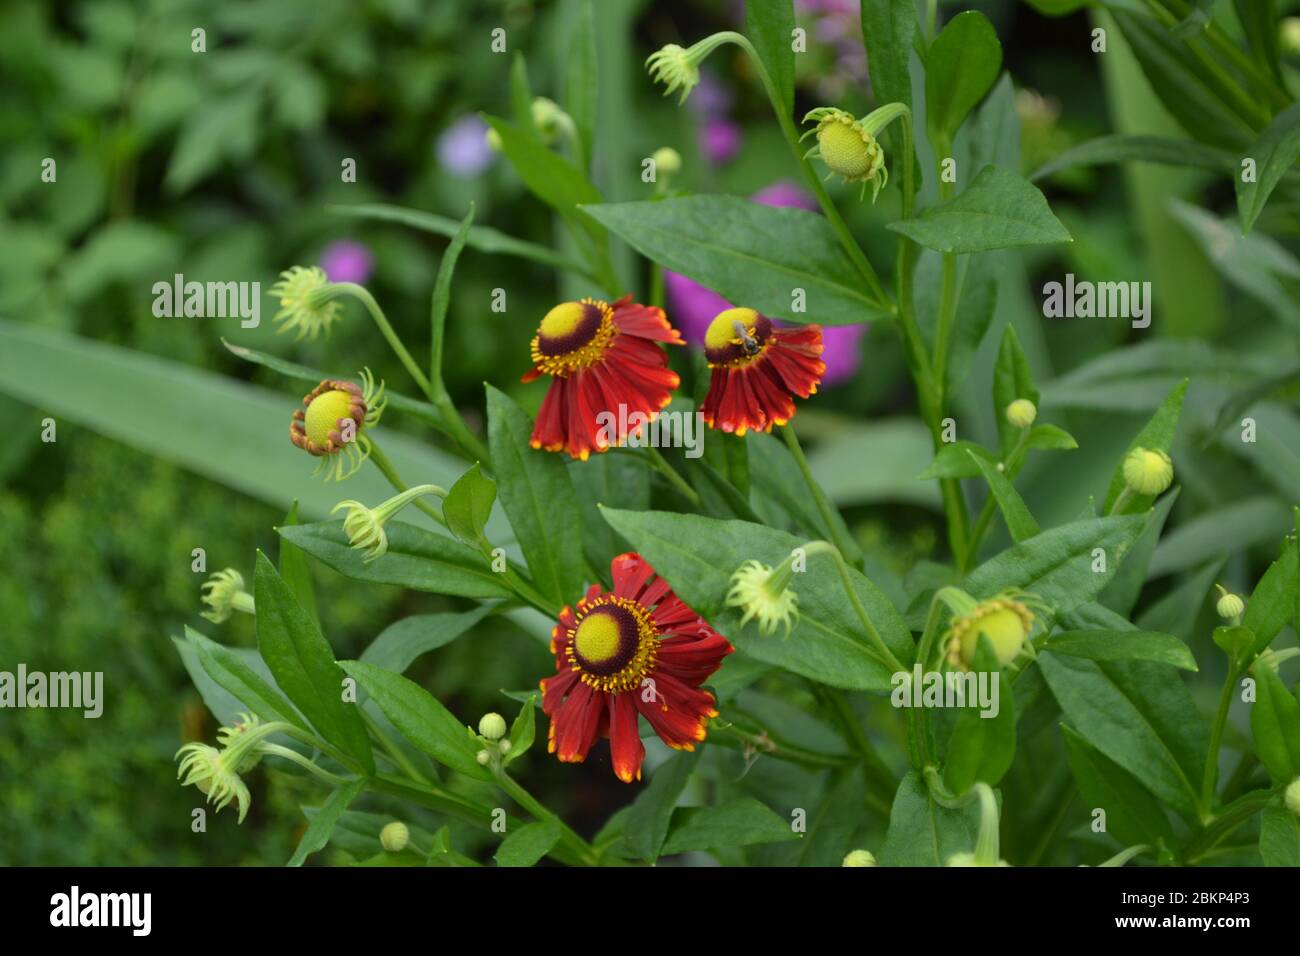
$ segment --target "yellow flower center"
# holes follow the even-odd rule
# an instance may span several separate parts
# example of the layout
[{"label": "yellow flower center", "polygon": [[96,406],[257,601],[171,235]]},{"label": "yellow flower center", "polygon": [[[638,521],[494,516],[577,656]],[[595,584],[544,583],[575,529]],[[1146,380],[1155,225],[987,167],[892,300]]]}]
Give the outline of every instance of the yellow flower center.
[{"label": "yellow flower center", "polygon": [[845,121],[833,121],[818,129],[817,137],[821,156],[827,167],[849,180],[861,179],[872,175],[875,153],[864,133],[855,124]]},{"label": "yellow flower center", "polygon": [[329,390],[316,397],[308,406],[305,417],[305,428],[308,439],[315,444],[323,447],[329,441],[330,433],[337,430],[339,421],[351,417],[351,406],[356,397],[343,390]]},{"label": "yellow flower center", "polygon": [[739,307],[725,310],[717,315],[706,330],[705,339],[705,353],[711,365],[743,365],[749,363],[761,353],[771,333],[771,322],[754,309]]},{"label": "yellow flower center", "polygon": [[610,692],[628,691],[637,687],[654,664],[659,635],[646,608],[629,599],[606,594],[594,604],[582,610],[568,649],[569,662],[580,672],[582,681],[599,690]]},{"label": "yellow flower center", "polygon": [[984,634],[988,639],[997,657],[1000,666],[1004,666],[1013,661],[1023,645],[1033,621],[1033,615],[1019,602],[995,599],[984,603],[962,624],[959,635],[961,660],[968,665],[974,661],[979,634]]},{"label": "yellow flower center", "polygon": [[607,303],[588,298],[578,302],[561,303],[550,310],[543,318],[538,331],[531,344],[533,361],[541,371],[554,376],[564,377],[593,364],[602,357],[616,333],[612,319],[613,311]]}]

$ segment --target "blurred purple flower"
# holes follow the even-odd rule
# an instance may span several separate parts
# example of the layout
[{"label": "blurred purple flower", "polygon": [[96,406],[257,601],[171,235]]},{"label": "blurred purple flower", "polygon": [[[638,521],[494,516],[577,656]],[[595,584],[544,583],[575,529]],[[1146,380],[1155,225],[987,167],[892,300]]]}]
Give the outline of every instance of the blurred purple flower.
[{"label": "blurred purple flower", "polygon": [[[678,273],[665,270],[664,275],[666,295],[671,308],[670,318],[674,326],[681,330],[688,342],[701,346],[708,326],[719,312],[732,307],[731,303],[715,292]],[[822,383],[824,387],[833,387],[852,378],[861,363],[861,342],[868,329],[866,324],[847,326],[823,326],[823,358],[827,367]],[[818,206],[813,198],[796,184],[783,180],[766,187],[751,198],[755,201],[768,206],[800,208],[815,212]]]},{"label": "blurred purple flower", "polygon": [[454,121],[443,132],[437,141],[437,154],[440,164],[457,176],[471,178],[479,175],[495,161],[495,154],[486,142],[487,124],[476,115],[465,115]]},{"label": "blurred purple flower", "polygon": [[320,265],[324,270],[330,282],[339,283],[347,282],[364,284],[372,274],[374,261],[373,256],[367,247],[351,239],[342,239],[329,244],[323,251],[320,258]]},{"label": "blurred purple flower", "polygon": [[700,150],[711,164],[718,166],[729,162],[739,150],[742,144],[743,132],[740,126],[728,119],[719,117],[712,117],[705,120],[698,133]]},{"label": "blurred purple flower", "polygon": [[710,71],[701,70],[700,81],[687,100],[687,106],[697,117],[704,118],[720,116],[729,113],[734,99],[733,92]]}]

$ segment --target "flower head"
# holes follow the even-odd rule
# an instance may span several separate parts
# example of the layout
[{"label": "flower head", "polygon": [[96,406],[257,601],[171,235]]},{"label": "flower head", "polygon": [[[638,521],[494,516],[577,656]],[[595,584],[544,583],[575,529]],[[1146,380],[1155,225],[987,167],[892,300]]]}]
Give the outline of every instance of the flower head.
[{"label": "flower head", "polygon": [[813,325],[782,329],[752,308],[730,308],[716,315],[705,334],[705,354],[712,372],[709,389],[701,409],[705,422],[711,427],[742,435],[748,430],[769,431],[774,424],[785,425],[795,413],[794,397],[807,398],[815,392],[826,367],[820,356],[823,350],[821,326]]},{"label": "flower head", "polygon": [[790,586],[791,564],[789,559],[775,570],[753,559],[746,561],[733,573],[725,604],[743,609],[742,626],[756,618],[760,633],[767,635],[773,634],[782,625],[788,638],[793,623],[798,617],[798,598]]},{"label": "flower head", "polygon": [[331,510],[331,515],[345,509],[343,528],[349,539],[350,547],[365,552],[363,562],[368,563],[378,559],[387,553],[389,542],[383,525],[408,504],[424,495],[446,496],[446,490],[430,483],[407,489],[388,499],[373,509],[356,500],[349,499],[338,502]]},{"label": "flower head", "polygon": [[317,266],[310,267],[294,266],[280,274],[279,281],[269,289],[271,294],[279,299],[281,309],[273,316],[273,321],[283,323],[279,332],[297,330],[297,339],[308,337],[314,339],[323,331],[328,334],[332,325],[341,317],[341,304],[323,294],[330,284],[325,270]]},{"label": "flower head", "polygon": [[867,184],[871,183],[874,202],[880,190],[887,183],[888,176],[883,149],[868,124],[839,109],[824,107],[809,111],[803,122],[815,121],[817,126],[803,135],[816,135],[816,144],[806,155],[819,157],[833,174],[839,174],[847,183],[861,183],[864,197]]},{"label": "flower head", "polygon": [[1136,447],[1125,458],[1122,469],[1125,482],[1133,492],[1143,495],[1159,495],[1170,486],[1173,476],[1173,466],[1169,455],[1163,451]]},{"label": "flower head", "polygon": [[202,603],[208,606],[209,610],[201,612],[201,616],[214,623],[221,623],[228,620],[234,610],[251,614],[255,612],[254,597],[245,590],[245,582],[240,573],[231,567],[213,573],[200,589]]},{"label": "flower head", "polygon": [[1216,603],[1216,611],[1219,617],[1228,620],[1234,620],[1238,618],[1244,613],[1245,605],[1241,597],[1226,590],[1220,585],[1216,585],[1222,594]]},{"label": "flower head", "polygon": [[1005,410],[1006,420],[1015,428],[1024,429],[1029,427],[1035,422],[1037,411],[1035,404],[1027,399],[1016,399],[1009,404]]},{"label": "flower head", "polygon": [[543,711],[551,718],[547,748],[563,762],[583,762],[598,737],[609,737],[614,773],[626,783],[639,778],[645,753],[638,729],[638,714],[644,717],[658,736],[673,749],[693,750],[695,743],[705,740],[707,719],[717,716],[713,694],[698,688],[735,648],[681,601],[638,554],[624,553],[611,561],[612,591],[604,592],[599,584],[591,586],[575,607],[565,606],[552,633],[551,649],[556,658],[556,675],[541,681]]},{"label": "flower head", "polygon": [[250,792],[237,771],[229,750],[219,750],[209,745],[195,742],[184,745],[176,754],[180,759],[177,775],[183,786],[194,785],[207,796],[207,802],[215,804],[218,812],[234,800],[239,810],[238,822],[242,823],[251,802]]},{"label": "flower head", "polygon": [[636,434],[668,404],[680,379],[667,365],[667,356],[657,343],[684,344],[679,333],[669,325],[663,309],[633,303],[629,294],[612,305],[591,298],[558,304],[547,313],[530,345],[534,368],[522,378],[526,383],[548,374],[553,381],[540,407],[531,437],[531,446],[549,451],[567,450],[573,458],[587,459],[592,452],[623,444],[629,435]]},{"label": "flower head", "polygon": [[543,142],[548,145],[553,144],[563,137],[572,137],[576,131],[572,118],[554,101],[545,97],[535,97],[531,103],[530,112],[533,124]]},{"label": "flower head", "polygon": [[303,407],[294,412],[290,427],[290,438],[294,445],[323,460],[316,471],[325,471],[326,479],[342,480],[356,471],[370,454],[371,442],[363,431],[377,424],[386,405],[383,382],[376,385],[368,368],[361,372],[362,385],[336,380],[325,380],[303,398]]},{"label": "flower head", "polygon": [[1015,659],[1024,645],[1032,628],[1035,617],[1029,606],[1035,601],[1027,595],[1008,593],[976,603],[954,619],[947,635],[946,645],[949,665],[969,670],[974,661],[980,633],[988,638],[997,657],[999,666],[1005,666]]},{"label": "flower head", "polygon": [[487,739],[495,741],[504,737],[507,731],[506,722],[502,716],[494,712],[484,714],[479,723],[479,733]]},{"label": "flower head", "polygon": [[690,93],[700,81],[698,62],[692,55],[692,51],[675,44],[667,44],[647,59],[646,66],[653,80],[666,84],[665,95],[670,95],[680,89],[682,93],[678,103],[684,103]]},{"label": "flower head", "polygon": [[676,175],[682,169],[682,159],[678,151],[670,147],[665,146],[655,150],[651,157],[655,163],[656,173],[668,176]]},{"label": "flower head", "polygon": [[392,821],[384,826],[380,832],[380,843],[384,850],[391,853],[399,853],[407,847],[410,841],[410,832],[406,824],[400,821]]}]

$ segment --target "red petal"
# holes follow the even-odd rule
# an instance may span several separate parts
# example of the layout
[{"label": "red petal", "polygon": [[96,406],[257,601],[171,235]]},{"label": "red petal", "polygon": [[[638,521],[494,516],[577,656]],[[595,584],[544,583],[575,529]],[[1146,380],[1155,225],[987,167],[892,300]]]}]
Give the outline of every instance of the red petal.
[{"label": "red petal", "polygon": [[641,769],[645,754],[645,750],[639,735],[638,714],[631,692],[609,695],[608,715],[611,757],[615,774],[627,784],[641,777]]}]

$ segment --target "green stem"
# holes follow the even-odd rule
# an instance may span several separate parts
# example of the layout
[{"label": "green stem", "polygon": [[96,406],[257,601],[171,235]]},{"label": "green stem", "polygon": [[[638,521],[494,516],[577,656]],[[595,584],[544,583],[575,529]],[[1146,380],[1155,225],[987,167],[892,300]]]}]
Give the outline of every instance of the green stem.
[{"label": "green stem", "polygon": [[332,283],[326,289],[334,293],[351,295],[363,304],[394,352],[423,393],[432,401],[435,397],[430,382],[403,344],[375,299],[365,287],[357,283]]},{"label": "green stem", "polygon": [[702,501],[699,495],[672,466],[657,449],[650,446],[644,446],[641,450],[643,451],[645,460],[681,494],[687,499],[694,508],[698,509],[702,508]]},{"label": "green stem", "polygon": [[815,479],[793,428],[789,424],[778,426],[782,436],[794,459],[812,498],[825,527],[840,555],[857,555],[860,551],[855,542],[849,539],[838,514]]},{"label": "green stem", "polygon": [[318,766],[309,759],[289,748],[277,744],[263,743],[259,746],[260,753],[270,756],[276,756],[289,761],[305,769],[320,779],[334,786],[340,786],[347,784],[349,780],[329,772]]},{"label": "green stem", "polygon": [[[961,566],[963,571],[969,571],[978,557],[978,552],[996,509],[996,498],[990,491],[985,499],[972,529]],[[1020,437],[1004,462],[1004,473],[1009,481],[1014,480],[1022,465],[1029,429],[1021,429]]]},{"label": "green stem", "polygon": [[868,778],[880,786],[886,798],[891,800],[899,782],[893,772],[864,732],[843,691],[832,688],[819,689],[820,695],[829,706],[833,716],[862,760]]},{"label": "green stem", "polygon": [[363,720],[372,734],[376,738],[398,768],[404,771],[409,778],[424,783],[430,782],[428,777],[417,768],[383,730],[373,716],[366,711],[365,706],[358,709]]},{"label": "green stem", "polygon": [[1193,864],[1210,851],[1222,840],[1264,808],[1274,797],[1273,790],[1258,790],[1246,794],[1228,806],[1204,828],[1200,835],[1187,846],[1185,857],[1188,864]]},{"label": "green stem", "polygon": [[558,828],[561,835],[560,842],[579,858],[585,865],[592,866],[599,865],[600,854],[556,815],[546,808],[524,788],[510,777],[503,769],[499,769],[496,774],[497,782],[507,795],[538,821],[551,823]]},{"label": "green stem", "polygon": [[746,51],[770,101],[782,132],[798,163],[803,170],[822,210],[845,251],[866,282],[871,295],[878,306],[892,312],[893,309],[876,273],[827,193],[816,171],[805,157],[799,139],[799,133],[765,65],[748,39],[742,34],[730,31],[724,31],[709,38],[718,42],[731,42]]},{"label": "green stem", "polygon": [[446,432],[456,443],[467,457],[491,469],[490,451],[482,442],[467,426],[443,385],[439,384],[431,403],[441,412]]},{"label": "green stem", "polygon": [[[371,451],[370,458],[388,481],[399,492],[409,491],[409,487],[397,472],[395,467],[383,452],[371,436]],[[422,499],[418,498],[412,503],[443,527],[447,527],[446,521],[442,514]]]},{"label": "green stem", "polygon": [[752,747],[758,753],[811,769],[841,769],[855,766],[852,757],[816,752],[788,743],[766,732],[754,733],[746,730],[733,723],[727,723],[727,717],[719,717],[711,724],[711,728],[734,736]]},{"label": "green stem", "polygon": [[1215,791],[1218,775],[1218,759],[1229,710],[1238,675],[1237,669],[1229,663],[1228,669],[1220,695],[1213,724],[1205,763],[1201,794],[1200,807],[1203,816],[1209,814],[1214,803]]}]

